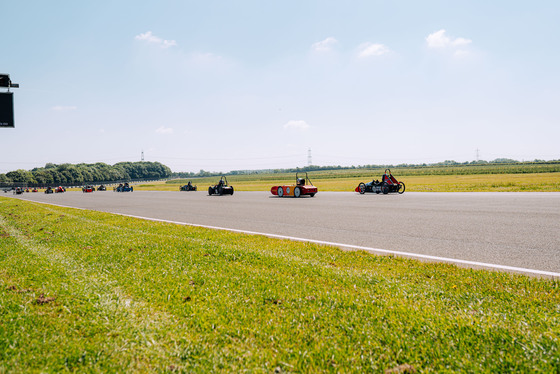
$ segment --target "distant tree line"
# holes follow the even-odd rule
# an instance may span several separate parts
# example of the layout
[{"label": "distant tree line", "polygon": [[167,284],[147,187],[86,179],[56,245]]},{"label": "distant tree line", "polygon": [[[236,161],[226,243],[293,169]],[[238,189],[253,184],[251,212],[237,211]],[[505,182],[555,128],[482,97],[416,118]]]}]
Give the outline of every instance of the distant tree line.
[{"label": "distant tree line", "polygon": [[175,172],[171,173],[171,178],[183,178],[200,177],[204,177],[217,176],[227,174],[229,175],[231,173],[215,172],[210,172],[202,169],[198,172]]},{"label": "distant tree line", "polygon": [[155,179],[161,179],[168,178],[171,174],[170,168],[158,162],[143,162],[121,162],[111,166],[105,163],[85,164],[71,164],[67,163],[58,165],[51,163],[47,163],[45,167],[35,168],[29,171],[21,169],[9,172],[5,174],[0,174],[0,183],[24,183],[30,185],[50,185],[54,184],[67,185],[80,185],[89,183],[130,180]]},{"label": "distant tree line", "polygon": [[494,165],[517,165],[525,167],[523,172],[531,172],[527,167],[531,165],[558,165],[553,168],[560,168],[560,160],[554,160],[550,161],[538,160],[521,162],[516,160],[505,158],[499,158],[492,161],[479,160],[467,162],[457,162],[453,160],[447,160],[442,162],[429,164],[396,164],[345,166],[338,165],[324,166],[313,165],[302,167],[280,169],[236,170],[227,173],[206,171],[202,169],[198,172],[171,172],[170,168],[158,162],[121,162],[111,166],[101,162],[93,164],[59,164],[47,163],[45,167],[35,168],[29,171],[21,169],[9,172],[5,174],[0,174],[0,184],[23,183],[30,185],[51,185],[55,184],[68,185],[79,185],[100,182],[156,179],[206,177],[224,175],[243,175],[252,174],[306,172],[351,169],[417,168],[418,169],[439,167],[443,168]]},{"label": "distant tree line", "polygon": [[532,161],[522,161],[506,158],[498,158],[491,161],[482,160],[462,162],[458,162],[453,160],[446,160],[441,162],[428,164],[424,163],[420,164],[371,164],[355,166],[344,166],[338,165],[322,166],[312,165],[303,167],[276,169],[242,170],[234,170],[227,173],[219,172],[212,172],[201,170],[197,173],[191,172],[175,172],[171,174],[171,178],[183,178],[202,177],[217,176],[225,174],[230,175],[242,175],[259,174],[282,173],[304,172],[319,171],[357,169],[383,169],[388,168],[392,169],[405,168],[423,168],[469,166],[496,165],[517,165],[524,166],[548,164],[559,164],[560,160],[554,160],[548,161],[536,159]]}]

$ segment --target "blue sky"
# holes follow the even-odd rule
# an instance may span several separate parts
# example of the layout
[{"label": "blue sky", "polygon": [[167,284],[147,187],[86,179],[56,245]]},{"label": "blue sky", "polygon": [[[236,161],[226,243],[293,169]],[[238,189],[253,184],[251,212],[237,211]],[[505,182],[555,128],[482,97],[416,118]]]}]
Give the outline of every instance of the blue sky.
[{"label": "blue sky", "polygon": [[154,1],[0,1],[2,19],[0,73],[7,73],[21,87],[15,91],[16,129],[0,129],[0,172],[42,166],[48,162],[60,163],[137,161],[143,149],[147,161],[160,161],[176,171],[219,171],[306,166],[309,147],[315,165],[351,165],[475,160],[477,148],[481,159],[507,157],[521,160],[560,159],[560,47],[560,3],[553,1],[338,1]]}]

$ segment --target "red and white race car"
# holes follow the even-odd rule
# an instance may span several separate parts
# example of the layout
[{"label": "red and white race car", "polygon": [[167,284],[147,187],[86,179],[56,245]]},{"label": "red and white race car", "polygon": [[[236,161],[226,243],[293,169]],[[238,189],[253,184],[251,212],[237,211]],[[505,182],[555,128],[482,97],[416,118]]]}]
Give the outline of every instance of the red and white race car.
[{"label": "red and white race car", "polygon": [[63,193],[67,190],[64,187],[60,186],[59,186],[55,188],[54,192],[57,193]]},{"label": "red and white race car", "polygon": [[89,185],[82,188],[82,190],[83,193],[90,193],[95,191],[95,188],[93,186]]},{"label": "red and white race car", "polygon": [[307,173],[305,173],[305,178],[299,178],[298,173],[296,173],[296,185],[289,185],[273,186],[271,189],[271,193],[280,197],[285,197],[290,196],[298,198],[298,197],[307,195],[313,197],[318,191],[317,187],[314,186],[308,177]]}]

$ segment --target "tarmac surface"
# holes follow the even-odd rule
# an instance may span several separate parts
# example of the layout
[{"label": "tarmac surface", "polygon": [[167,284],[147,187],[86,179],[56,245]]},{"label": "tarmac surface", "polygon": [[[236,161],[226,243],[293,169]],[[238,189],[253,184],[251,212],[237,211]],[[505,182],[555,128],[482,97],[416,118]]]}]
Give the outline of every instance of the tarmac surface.
[{"label": "tarmac surface", "polygon": [[237,192],[232,196],[208,196],[206,191],[182,192],[139,191],[124,193],[107,191],[94,193],[68,192],[62,194],[26,193],[22,195],[2,194],[11,197],[72,207],[201,225],[279,235],[425,255],[560,273],[560,193],[413,193],[382,195],[345,192],[319,192],[315,197],[279,198],[267,192]]}]

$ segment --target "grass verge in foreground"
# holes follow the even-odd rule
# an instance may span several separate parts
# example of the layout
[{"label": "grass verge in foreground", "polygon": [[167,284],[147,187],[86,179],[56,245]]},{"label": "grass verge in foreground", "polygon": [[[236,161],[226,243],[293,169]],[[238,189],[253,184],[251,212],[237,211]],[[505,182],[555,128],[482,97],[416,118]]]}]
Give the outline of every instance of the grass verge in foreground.
[{"label": "grass verge in foreground", "polygon": [[418,372],[559,372],[560,282],[497,272],[477,271],[444,264],[430,264],[412,260],[371,255],[364,252],[346,252],[336,248],[135,219],[108,214],[42,205],[0,197],[0,372],[120,371],[201,372],[383,372],[410,364]]}]

